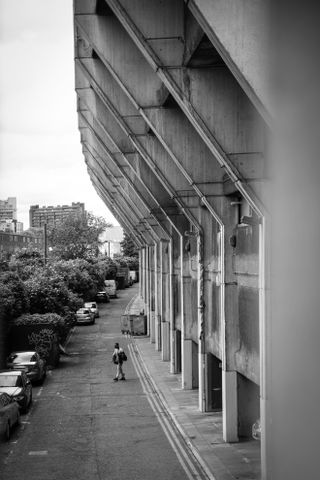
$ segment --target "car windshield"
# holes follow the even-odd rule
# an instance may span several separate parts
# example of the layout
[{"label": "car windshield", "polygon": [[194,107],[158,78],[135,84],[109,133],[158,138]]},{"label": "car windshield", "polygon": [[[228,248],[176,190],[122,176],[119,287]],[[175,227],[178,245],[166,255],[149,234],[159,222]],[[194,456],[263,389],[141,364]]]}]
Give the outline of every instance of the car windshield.
[{"label": "car windshield", "polygon": [[78,312],[78,313],[83,314],[89,314],[89,310],[87,309],[80,309]]},{"label": "car windshield", "polygon": [[21,352],[22,353],[18,353],[12,354],[9,358],[9,362],[16,363],[21,363],[35,361],[35,358],[33,353]]},{"label": "car windshield", "polygon": [[22,381],[20,376],[16,375],[7,375],[3,374],[5,375],[0,375],[0,387],[22,387]]}]

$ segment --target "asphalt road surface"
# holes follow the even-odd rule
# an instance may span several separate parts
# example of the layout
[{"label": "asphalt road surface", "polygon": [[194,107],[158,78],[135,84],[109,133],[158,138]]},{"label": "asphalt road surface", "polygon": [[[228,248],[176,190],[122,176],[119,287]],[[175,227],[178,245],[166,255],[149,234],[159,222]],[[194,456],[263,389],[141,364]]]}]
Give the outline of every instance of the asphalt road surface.
[{"label": "asphalt road surface", "polygon": [[[162,480],[191,478],[181,465],[148,400],[148,392],[143,388],[135,370],[127,345],[128,341],[121,335],[119,325],[120,317],[129,301],[137,291],[136,286],[119,292],[120,297],[100,306],[100,317],[93,326],[77,326],[67,346],[67,351],[71,356],[62,357],[60,367],[49,373],[43,387],[34,387],[34,401],[30,413],[21,417],[22,423],[13,433],[10,442],[0,442],[0,480],[113,480]],[[111,358],[115,341],[119,341],[127,352],[128,360],[124,365],[127,381],[113,382],[115,367],[111,362]]]}]

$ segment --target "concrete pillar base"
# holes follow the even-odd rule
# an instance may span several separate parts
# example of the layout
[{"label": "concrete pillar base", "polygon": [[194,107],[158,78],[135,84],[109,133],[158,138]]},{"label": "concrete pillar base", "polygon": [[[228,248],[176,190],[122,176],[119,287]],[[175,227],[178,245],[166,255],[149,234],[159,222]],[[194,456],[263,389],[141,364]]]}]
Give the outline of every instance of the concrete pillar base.
[{"label": "concrete pillar base", "polygon": [[238,433],[238,412],[237,389],[237,372],[233,371],[222,371],[222,391],[223,413],[223,437],[224,441],[229,442],[239,442]]},{"label": "concrete pillar base", "polygon": [[184,339],[183,342],[183,354],[182,359],[183,357],[182,370],[182,388],[187,390],[191,390],[193,387],[192,363],[192,340],[188,339]]},{"label": "concrete pillar base", "polygon": [[155,328],[156,333],[155,350],[157,351],[161,351],[162,346],[161,331],[161,317],[160,315],[156,315],[155,318]]},{"label": "concrete pillar base", "polygon": [[155,327],[156,329],[155,320],[155,312],[151,310],[150,313],[150,343],[155,343]]},{"label": "concrete pillar base", "polygon": [[170,361],[170,326],[169,322],[163,322],[161,323],[162,335],[162,360],[165,361]]}]

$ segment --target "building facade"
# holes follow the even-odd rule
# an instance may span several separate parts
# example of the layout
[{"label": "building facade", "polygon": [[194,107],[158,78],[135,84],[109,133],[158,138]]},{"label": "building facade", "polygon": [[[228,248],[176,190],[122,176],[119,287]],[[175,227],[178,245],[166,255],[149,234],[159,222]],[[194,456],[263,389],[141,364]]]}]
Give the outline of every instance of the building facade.
[{"label": "building facade", "polygon": [[[286,102],[290,96],[303,104],[306,122],[297,121],[289,142],[299,138],[299,129],[307,129],[302,149],[298,142],[288,155],[288,162],[280,158],[277,164],[266,149],[270,136],[275,104],[270,102],[268,87],[267,31],[270,17],[265,9],[268,2],[240,0],[74,0],[76,90],[78,99],[77,109],[84,157],[93,186],[124,229],[131,234],[140,250],[140,291],[148,318],[148,335],[172,374],[181,373],[181,389],[197,389],[200,412],[221,410],[223,440],[234,443],[249,435],[254,421],[261,418],[261,470],[263,479],[276,480],[293,476],[275,474],[284,445],[291,445],[286,431],[295,432],[297,453],[300,433],[280,422],[287,409],[283,397],[299,412],[294,391],[298,374],[306,378],[311,367],[315,377],[319,362],[307,356],[306,338],[318,345],[304,324],[319,329],[318,281],[310,284],[308,272],[314,269],[314,278],[319,279],[319,257],[312,242],[319,243],[318,198],[319,171],[318,144],[312,146],[315,159],[304,161],[319,111],[312,118],[306,114],[313,105],[308,84],[318,80],[317,74],[308,76],[304,95],[297,95],[296,75],[303,75],[304,70],[296,60],[296,53],[305,66],[313,41],[302,49],[293,40],[300,29],[291,27],[291,36],[276,35],[276,42],[287,37],[288,58],[293,64],[286,78],[280,100]],[[298,301],[308,309],[310,287],[314,293],[312,305],[317,305],[308,318],[300,308]],[[290,385],[291,398],[283,394],[281,380]],[[305,404],[317,398],[312,390]],[[287,63],[279,61],[278,69],[283,72]],[[271,294],[271,277],[278,287]],[[287,109],[286,114],[295,117],[295,110]],[[298,424],[307,432],[308,422]],[[270,189],[270,177],[277,196]],[[270,416],[274,405],[280,409]],[[281,275],[273,276],[277,266]],[[290,26],[286,10],[282,12]]]},{"label": "building facade", "polygon": [[38,228],[42,227],[46,224],[49,226],[55,226],[63,220],[70,215],[85,215],[85,207],[84,203],[76,202],[72,202],[72,205],[45,206],[39,207],[39,205],[34,205],[30,206],[29,215],[29,224],[30,228]]},{"label": "building facade", "polygon": [[34,235],[20,234],[16,233],[0,232],[0,259],[5,260],[9,260],[12,255],[17,251],[26,248],[31,248],[36,250],[43,251],[44,247],[44,240],[42,234]]},{"label": "building facade", "polygon": [[12,220],[9,219],[5,220],[0,221],[0,231],[18,233],[22,233],[23,231],[23,223],[16,220]]},{"label": "building facade", "polygon": [[8,220],[17,220],[17,201],[16,197],[10,197],[6,200],[0,200],[0,222]]}]

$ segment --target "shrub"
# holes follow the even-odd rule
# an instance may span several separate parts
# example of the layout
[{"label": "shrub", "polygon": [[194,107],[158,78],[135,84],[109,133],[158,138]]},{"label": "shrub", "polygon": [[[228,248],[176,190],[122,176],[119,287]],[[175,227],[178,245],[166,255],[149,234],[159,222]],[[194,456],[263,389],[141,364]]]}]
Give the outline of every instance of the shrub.
[{"label": "shrub", "polygon": [[74,294],[69,290],[61,277],[57,275],[48,276],[46,271],[44,270],[38,272],[27,280],[25,283],[26,290],[28,294],[30,303],[30,313],[47,313],[54,312],[59,314],[63,314],[65,308],[68,307],[75,310],[81,306],[83,302]]}]

